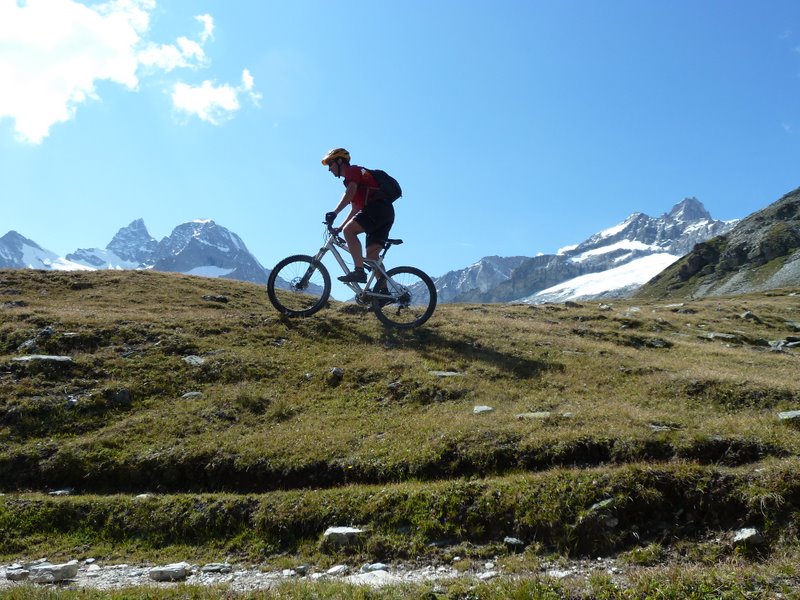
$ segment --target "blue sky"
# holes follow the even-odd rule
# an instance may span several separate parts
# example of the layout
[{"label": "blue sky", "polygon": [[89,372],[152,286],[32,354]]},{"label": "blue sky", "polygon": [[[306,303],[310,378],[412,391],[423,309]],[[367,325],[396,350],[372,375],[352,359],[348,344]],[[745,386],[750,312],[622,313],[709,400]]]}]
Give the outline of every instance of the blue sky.
[{"label": "blue sky", "polygon": [[550,254],[623,220],[634,211],[660,216],[685,197],[696,196],[717,219],[741,218],[800,186],[800,4],[795,0],[669,0],[501,0],[491,4],[474,0],[353,1],[338,3],[304,0],[118,0],[102,4],[69,0],[0,0],[0,234],[12,229],[62,255],[81,247],[105,247],[117,230],[140,216],[158,240],[182,222],[207,217],[239,234],[267,269],[287,254],[313,253],[322,242],[321,216],[336,205],[344,188],[318,161],[330,147],[347,146],[357,164],[389,170],[404,186],[393,234],[407,242],[390,254],[391,264],[414,264],[437,276],[490,256]]}]

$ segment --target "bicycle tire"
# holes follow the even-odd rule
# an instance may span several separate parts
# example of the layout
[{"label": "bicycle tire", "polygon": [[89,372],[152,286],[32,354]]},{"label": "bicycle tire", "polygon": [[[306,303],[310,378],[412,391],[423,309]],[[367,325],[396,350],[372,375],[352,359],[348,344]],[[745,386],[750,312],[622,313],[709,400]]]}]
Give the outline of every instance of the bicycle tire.
[{"label": "bicycle tire", "polygon": [[312,315],[325,306],[329,298],[331,290],[331,281],[329,273],[322,263],[310,256],[304,255],[294,255],[281,260],[270,272],[267,283],[267,292],[269,300],[278,311],[288,316],[295,317],[304,317]]},{"label": "bicycle tire", "polygon": [[[387,275],[395,282],[403,287],[403,296],[391,301],[378,298],[372,298],[372,309],[378,319],[384,324],[391,327],[402,329],[408,329],[418,327],[427,321],[433,315],[437,302],[437,294],[435,286],[431,278],[421,270],[415,267],[401,266],[387,270]],[[391,284],[381,276],[373,286],[374,290],[386,289],[390,293],[395,294],[399,292],[388,288]]]}]

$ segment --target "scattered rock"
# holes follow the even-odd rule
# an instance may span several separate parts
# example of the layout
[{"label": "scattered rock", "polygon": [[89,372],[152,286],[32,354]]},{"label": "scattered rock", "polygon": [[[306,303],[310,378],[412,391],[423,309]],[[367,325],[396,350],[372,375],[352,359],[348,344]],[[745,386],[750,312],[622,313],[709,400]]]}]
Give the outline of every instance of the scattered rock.
[{"label": "scattered rock", "polygon": [[756,528],[743,528],[735,533],[733,539],[734,544],[739,545],[760,545],[765,541],[761,533]]},{"label": "scattered rock", "polygon": [[752,321],[759,324],[763,321],[753,313],[751,311],[747,311],[738,316],[743,319]]},{"label": "scattered rock", "polygon": [[668,348],[672,347],[672,343],[668,341],[661,338],[649,338],[644,341],[644,346],[659,349],[664,348]]},{"label": "scattered rock", "polygon": [[520,551],[524,549],[526,545],[523,541],[517,538],[508,536],[504,538],[503,543],[510,549],[514,551]]},{"label": "scattered rock", "polygon": [[778,413],[778,419],[785,422],[800,423],[800,410],[794,410],[792,411],[787,411]]},{"label": "scattered rock", "polygon": [[74,579],[77,575],[79,567],[78,560],[72,560],[66,563],[54,565],[49,563],[40,563],[30,568],[29,580],[35,583],[54,583],[62,581]]},{"label": "scattered rock", "polygon": [[2,304],[2,308],[19,308],[28,306],[26,301],[20,300],[16,300],[12,301],[7,301]]},{"label": "scattered rock", "polygon": [[330,527],[324,532],[323,537],[324,542],[335,546],[344,547],[350,546],[359,542],[364,531],[358,528],[342,526]]},{"label": "scattered rock", "polygon": [[345,565],[337,565],[332,567],[326,571],[326,574],[330,576],[338,576],[343,575],[348,572],[348,567]]},{"label": "scattered rock", "polygon": [[699,336],[700,339],[715,341],[719,340],[728,342],[741,344],[743,341],[739,335],[722,333],[714,332],[710,332]]},{"label": "scattered rock", "polygon": [[573,571],[569,570],[555,569],[551,569],[546,572],[547,576],[556,579],[563,579],[573,574]]},{"label": "scattered rock", "polygon": [[464,373],[452,371],[440,371],[434,370],[429,372],[429,374],[440,378],[455,377],[459,377],[464,376]]},{"label": "scattered rock", "polygon": [[487,581],[494,578],[498,576],[498,572],[493,570],[489,571],[487,571],[479,574],[478,579],[482,581]]},{"label": "scattered rock", "polygon": [[48,355],[44,355],[35,354],[12,358],[13,362],[27,363],[40,362],[63,364],[71,364],[74,362],[72,358],[68,356]]},{"label": "scattered rock", "polygon": [[75,489],[71,488],[64,488],[66,489],[62,489],[49,492],[49,495],[58,497],[59,496],[68,496],[74,494]]},{"label": "scattered rock", "polygon": [[378,571],[385,571],[389,569],[388,565],[381,563],[374,563],[372,564],[366,564],[362,566],[360,571],[363,573],[366,573]]},{"label": "scattered rock", "polygon": [[660,423],[654,423],[649,424],[650,429],[655,432],[659,432],[672,431],[678,429],[673,426]]},{"label": "scattered rock", "polygon": [[344,370],[338,367],[334,367],[328,372],[327,379],[328,385],[337,386],[343,380],[344,374]]},{"label": "scattered rock", "polygon": [[185,400],[196,399],[203,397],[203,393],[198,391],[191,391],[182,395],[181,398]]},{"label": "scattered rock", "polygon": [[345,579],[348,583],[358,585],[366,585],[375,588],[381,588],[390,585],[396,585],[402,582],[402,579],[383,570],[371,571],[373,572],[360,573],[349,576]]},{"label": "scattered rock", "polygon": [[205,359],[199,356],[195,355],[188,355],[190,356],[183,357],[183,361],[187,364],[191,366],[201,366],[205,363]]},{"label": "scattered rock", "polygon": [[473,408],[473,414],[480,414],[492,412],[494,411],[494,408],[489,406],[482,405],[478,405]]},{"label": "scattered rock", "polygon": [[201,572],[206,573],[228,573],[232,572],[232,566],[227,563],[209,563],[200,568]]},{"label": "scattered rock", "polygon": [[221,303],[228,303],[229,299],[223,295],[205,295],[201,297],[205,301]]},{"label": "scattered rock", "polygon": [[548,411],[542,411],[538,412],[529,412],[517,414],[516,417],[519,420],[544,420],[549,419],[552,415],[552,413]]},{"label": "scattered rock", "polygon": [[8,580],[18,582],[27,580],[31,572],[20,565],[16,564],[9,567],[6,571],[6,577]]},{"label": "scattered rock", "polygon": [[182,562],[151,568],[148,574],[151,580],[162,582],[167,581],[177,581],[185,579],[192,571],[191,567],[188,563]]}]

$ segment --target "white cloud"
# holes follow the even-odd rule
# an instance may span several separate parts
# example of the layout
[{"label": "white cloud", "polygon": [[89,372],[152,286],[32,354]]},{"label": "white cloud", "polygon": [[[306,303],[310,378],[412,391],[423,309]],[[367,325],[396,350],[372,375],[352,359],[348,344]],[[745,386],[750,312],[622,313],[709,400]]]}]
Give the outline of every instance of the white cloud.
[{"label": "white cloud", "polygon": [[234,87],[227,84],[217,85],[207,79],[199,86],[193,86],[183,83],[179,83],[175,85],[172,95],[173,106],[178,110],[197,117],[204,121],[217,125],[229,119],[240,107],[240,95],[247,94],[256,105],[262,96],[252,91],[254,83],[253,78],[249,71],[245,69],[242,74],[242,85]]},{"label": "white cloud", "polygon": [[[114,0],[89,6],[73,0],[0,0],[0,119],[12,118],[17,139],[36,144],[41,143],[55,124],[72,119],[79,107],[92,100],[100,100],[96,84],[103,81],[113,82],[130,90],[138,90],[141,80],[157,71],[169,73],[177,69],[197,69],[207,67],[209,62],[203,45],[213,38],[214,20],[209,14],[194,17],[203,27],[195,38],[180,36],[172,43],[157,43],[147,38],[151,15],[157,0]],[[246,92],[255,103],[259,97],[253,90],[252,76],[245,69],[242,86],[214,85],[207,81],[197,88],[184,83],[174,87],[173,97],[177,107],[212,123],[219,123],[239,108],[239,95]]]},{"label": "white cloud", "polygon": [[200,40],[203,45],[208,39],[213,38],[214,23],[213,18],[207,14],[195,16],[195,19],[203,24],[204,28],[200,36]]},{"label": "white cloud", "polygon": [[232,113],[240,108],[236,89],[228,85],[215,86],[213,82],[206,80],[199,86],[193,86],[183,83],[176,84],[172,95],[173,105],[181,111],[198,116],[202,120],[215,124],[222,122]]}]

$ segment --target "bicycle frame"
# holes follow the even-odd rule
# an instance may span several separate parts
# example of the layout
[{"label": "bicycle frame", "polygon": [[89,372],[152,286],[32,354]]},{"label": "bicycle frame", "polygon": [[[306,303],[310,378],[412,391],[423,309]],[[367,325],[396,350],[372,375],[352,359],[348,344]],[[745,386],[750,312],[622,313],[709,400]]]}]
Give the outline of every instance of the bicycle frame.
[{"label": "bicycle frame", "polygon": [[[404,291],[404,287],[396,283],[387,273],[383,266],[383,259],[391,245],[387,242],[376,260],[364,258],[364,266],[371,272],[363,288],[356,282],[343,283],[354,292],[357,300],[362,301],[373,298],[390,300],[396,298],[395,294],[375,292],[370,290],[371,286],[379,276],[392,285],[387,287],[387,293],[389,288]],[[321,263],[324,256],[329,252],[333,255],[345,275],[351,271],[339,250],[350,254],[346,242],[333,231],[330,225],[328,225],[328,240],[313,258]],[[312,275],[313,269],[309,269],[302,281],[303,285],[307,284],[307,279]]]}]

